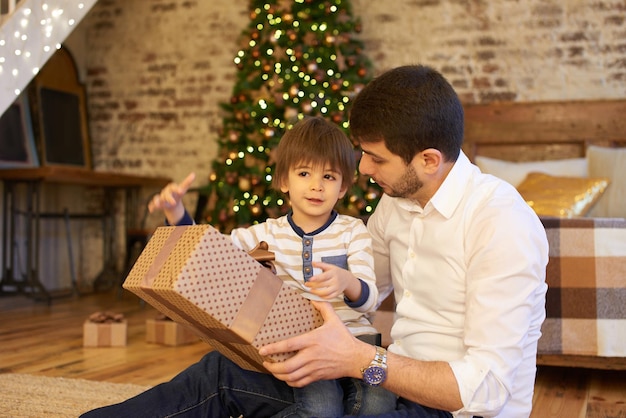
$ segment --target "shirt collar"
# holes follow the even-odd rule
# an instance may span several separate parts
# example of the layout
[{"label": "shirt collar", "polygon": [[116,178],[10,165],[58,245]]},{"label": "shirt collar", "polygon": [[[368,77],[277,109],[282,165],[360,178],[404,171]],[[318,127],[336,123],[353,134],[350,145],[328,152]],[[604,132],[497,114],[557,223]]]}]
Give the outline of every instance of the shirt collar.
[{"label": "shirt collar", "polygon": [[447,218],[450,218],[459,204],[469,181],[471,171],[473,166],[467,156],[460,150],[459,157],[439,188],[423,209],[416,201],[403,198],[399,199],[399,206],[408,211],[426,214],[433,210],[437,211]]},{"label": "shirt collar", "polygon": [[297,235],[301,237],[308,236],[313,236],[323,231],[335,220],[339,213],[334,210],[332,211],[326,223],[322,226],[316,230],[310,233],[306,234],[293,220],[293,212],[294,211],[290,210],[287,215],[287,219],[292,228]]},{"label": "shirt collar", "polygon": [[473,170],[473,165],[463,151],[460,151],[459,156],[444,181],[427,204],[425,209],[427,210],[430,205],[445,217],[450,218],[462,200]]}]

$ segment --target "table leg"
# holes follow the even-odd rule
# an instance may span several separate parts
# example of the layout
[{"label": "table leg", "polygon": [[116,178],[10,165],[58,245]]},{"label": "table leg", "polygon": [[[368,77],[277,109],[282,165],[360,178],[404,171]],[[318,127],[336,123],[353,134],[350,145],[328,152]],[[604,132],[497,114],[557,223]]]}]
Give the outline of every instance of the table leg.
[{"label": "table leg", "polygon": [[14,266],[15,260],[14,248],[15,242],[15,232],[14,228],[15,222],[15,206],[14,201],[15,193],[14,189],[15,185],[13,182],[5,182],[3,192],[3,233],[2,242],[3,246],[2,263],[2,276],[0,279],[0,294],[8,294],[15,293],[20,291],[21,283],[15,280],[15,270]]},{"label": "table leg", "polygon": [[[94,281],[94,291],[102,291],[107,290],[118,284],[123,273],[118,270],[117,265],[118,254],[117,247],[115,240],[117,228],[114,203],[116,199],[116,193],[119,189],[111,188],[105,189],[104,204],[104,209],[102,222],[103,230],[103,268]],[[125,205],[127,211],[128,203],[126,200]]]}]

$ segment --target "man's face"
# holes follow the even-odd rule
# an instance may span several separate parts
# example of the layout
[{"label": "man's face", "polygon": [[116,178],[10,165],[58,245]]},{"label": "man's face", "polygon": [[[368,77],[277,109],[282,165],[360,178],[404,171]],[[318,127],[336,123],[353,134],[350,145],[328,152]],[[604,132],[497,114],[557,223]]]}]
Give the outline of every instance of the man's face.
[{"label": "man's face", "polygon": [[416,197],[417,192],[423,187],[423,183],[420,179],[413,165],[407,165],[402,158],[388,150],[383,141],[372,143],[361,143],[362,155],[359,165],[359,171],[363,174],[370,176],[383,190],[386,194],[393,197],[412,198]]}]

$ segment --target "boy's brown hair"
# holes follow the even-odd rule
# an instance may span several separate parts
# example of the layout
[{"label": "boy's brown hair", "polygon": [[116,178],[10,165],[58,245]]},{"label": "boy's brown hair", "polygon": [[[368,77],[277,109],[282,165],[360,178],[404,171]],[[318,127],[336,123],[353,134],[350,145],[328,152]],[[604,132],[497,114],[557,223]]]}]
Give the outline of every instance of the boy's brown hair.
[{"label": "boy's brown hair", "polygon": [[328,164],[336,171],[342,174],[342,188],[348,189],[354,183],[356,166],[356,154],[352,143],[343,131],[337,126],[319,116],[306,117],[298,122],[283,135],[276,150],[276,163],[273,180],[273,186],[277,191],[288,179],[289,169],[295,165],[301,163],[324,167]]}]

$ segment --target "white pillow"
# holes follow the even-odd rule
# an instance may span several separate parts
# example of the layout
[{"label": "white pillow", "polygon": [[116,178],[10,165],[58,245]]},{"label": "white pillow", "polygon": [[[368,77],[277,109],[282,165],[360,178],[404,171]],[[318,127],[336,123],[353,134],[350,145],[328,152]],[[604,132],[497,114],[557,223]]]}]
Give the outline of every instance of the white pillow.
[{"label": "white pillow", "polygon": [[503,179],[515,187],[522,183],[529,172],[539,172],[550,175],[555,176],[588,177],[588,166],[587,159],[583,157],[566,159],[525,162],[514,162],[502,160],[481,156],[475,156],[475,164],[480,168],[483,173],[487,173]]},{"label": "white pillow", "polygon": [[589,176],[593,177],[597,176],[609,178],[611,182],[603,195],[589,213],[588,217],[615,217],[626,218],[626,148],[614,148],[594,146],[589,146],[587,150],[587,156],[589,168]]}]

